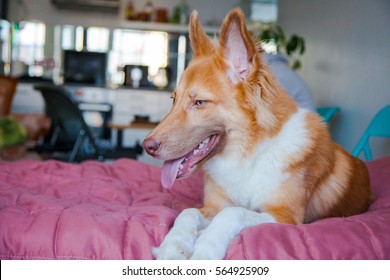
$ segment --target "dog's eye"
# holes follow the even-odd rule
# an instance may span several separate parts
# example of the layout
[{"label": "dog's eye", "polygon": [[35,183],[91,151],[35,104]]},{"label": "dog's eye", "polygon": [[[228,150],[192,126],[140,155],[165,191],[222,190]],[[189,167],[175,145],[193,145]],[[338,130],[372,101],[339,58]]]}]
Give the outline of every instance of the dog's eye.
[{"label": "dog's eye", "polygon": [[204,106],[208,103],[206,100],[196,100],[195,102],[195,106],[199,107]]}]

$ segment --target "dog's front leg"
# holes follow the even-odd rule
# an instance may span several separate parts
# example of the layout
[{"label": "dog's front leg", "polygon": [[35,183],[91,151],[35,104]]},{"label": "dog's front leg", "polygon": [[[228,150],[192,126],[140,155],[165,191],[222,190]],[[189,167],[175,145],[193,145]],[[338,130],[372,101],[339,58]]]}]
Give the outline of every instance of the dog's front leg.
[{"label": "dog's front leg", "polygon": [[166,236],[163,241],[159,248],[154,248],[153,253],[156,259],[165,260],[173,260],[188,259],[192,255],[195,242],[198,237],[198,232],[204,229],[210,222],[200,213],[198,209],[190,208],[182,211],[176,219],[172,228]]},{"label": "dog's front leg", "polygon": [[217,214],[208,227],[204,230],[196,241],[194,248],[194,252],[190,259],[223,259],[225,255],[230,242],[235,237],[244,229],[247,227],[263,223],[275,223],[276,221],[273,216],[267,213],[259,213],[240,207],[227,207]]}]

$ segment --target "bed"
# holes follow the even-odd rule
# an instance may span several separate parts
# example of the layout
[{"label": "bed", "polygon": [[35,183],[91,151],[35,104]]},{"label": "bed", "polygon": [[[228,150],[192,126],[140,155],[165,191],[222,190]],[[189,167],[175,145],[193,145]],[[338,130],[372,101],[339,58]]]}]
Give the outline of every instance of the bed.
[{"label": "bed", "polygon": [[[160,184],[160,168],[128,159],[120,159],[111,164],[89,161],[78,164],[72,164],[55,161],[34,161],[0,162],[0,259],[104,259],[153,259],[151,248],[160,244],[181,210],[190,207],[200,207],[202,203],[202,174],[198,173],[188,179],[177,181],[172,189],[168,190],[162,188]],[[311,224],[301,225],[264,224],[248,228],[232,241],[225,259],[390,259],[390,157],[384,157],[367,163],[376,200],[366,213],[348,218],[332,218],[320,220]]]}]

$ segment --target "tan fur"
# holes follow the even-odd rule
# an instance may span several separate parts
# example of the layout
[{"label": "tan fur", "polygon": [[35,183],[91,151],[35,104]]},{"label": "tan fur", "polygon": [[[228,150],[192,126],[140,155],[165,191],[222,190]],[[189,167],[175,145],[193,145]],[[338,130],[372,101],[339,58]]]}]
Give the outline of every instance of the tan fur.
[{"label": "tan fur", "polygon": [[[219,40],[219,46],[214,46],[204,32],[199,22],[197,14],[191,15],[190,36],[194,57],[182,77],[180,84],[173,94],[175,101],[169,114],[149,136],[145,141],[159,141],[162,147],[152,155],[162,159],[173,159],[183,156],[212,134],[217,134],[221,137],[218,146],[200,165],[216,155],[237,155],[244,160],[252,155],[259,144],[278,135],[287,121],[298,111],[298,106],[284,91],[276,81],[262,59],[259,50],[246,28],[243,14],[239,9],[235,9],[224,19]],[[332,141],[326,126],[315,113],[308,113],[305,119],[306,130],[308,131],[308,145],[295,154],[286,157],[287,167],[284,171],[287,178],[278,188],[278,192],[265,203],[259,204],[254,210],[269,212],[278,222],[296,224],[313,221],[318,218],[334,216],[348,216],[360,213],[367,209],[372,199],[367,170],[363,162],[353,157]],[[216,182],[206,173],[204,206],[201,210],[202,214],[211,219],[224,207],[236,205]],[[234,73],[230,75],[232,65],[226,64],[226,58],[229,54],[230,47],[227,43],[230,36],[243,36],[248,64],[243,66],[242,70],[245,80],[241,82]],[[196,100],[207,100],[207,105],[203,107],[195,107]]]},{"label": "tan fur", "polygon": [[218,184],[210,177],[206,173],[206,178],[207,184],[205,184],[204,195],[204,207],[200,209],[203,216],[208,217],[214,217],[222,208],[235,205],[227,196]]}]

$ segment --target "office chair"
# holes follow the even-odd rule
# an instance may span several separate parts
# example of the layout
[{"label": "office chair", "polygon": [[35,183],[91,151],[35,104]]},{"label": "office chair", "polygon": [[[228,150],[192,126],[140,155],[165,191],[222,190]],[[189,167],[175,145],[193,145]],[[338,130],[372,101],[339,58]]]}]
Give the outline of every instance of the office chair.
[{"label": "office chair", "polygon": [[[40,91],[44,99],[46,107],[46,114],[52,121],[53,126],[52,130],[52,134],[48,145],[37,147],[36,150],[42,152],[46,151],[51,153],[58,152],[67,152],[65,159],[70,162],[79,162],[88,159],[96,159],[100,161],[107,159],[115,159],[123,157],[136,158],[138,154],[142,153],[142,147],[129,148],[125,148],[118,150],[110,146],[107,142],[103,143],[97,139],[91,131],[90,127],[86,124],[85,120],[76,100],[74,100],[70,91],[64,87],[52,84],[36,84],[33,89]],[[58,145],[60,139],[70,145]],[[85,143],[90,144],[85,147]]]},{"label": "office chair", "polygon": [[372,160],[372,153],[369,144],[369,138],[372,136],[386,137],[390,137],[390,105],[383,108],[376,114],[361,138],[358,143],[352,154],[357,157],[363,151],[365,155],[366,160]]}]

